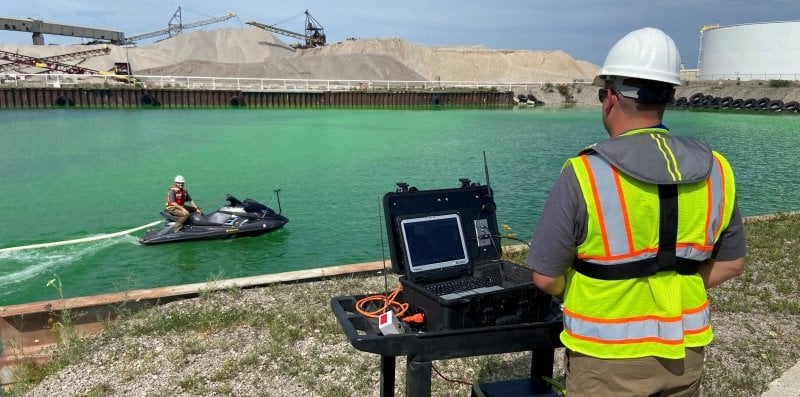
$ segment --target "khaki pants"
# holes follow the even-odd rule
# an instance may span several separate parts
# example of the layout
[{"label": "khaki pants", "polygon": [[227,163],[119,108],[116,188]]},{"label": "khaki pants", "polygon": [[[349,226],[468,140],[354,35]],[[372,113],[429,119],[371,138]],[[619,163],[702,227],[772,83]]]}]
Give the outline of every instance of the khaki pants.
[{"label": "khaki pants", "polygon": [[188,219],[190,215],[190,210],[182,206],[167,206],[166,208],[167,212],[174,216],[178,217],[173,227],[173,231],[177,232],[181,229],[183,225]]},{"label": "khaki pants", "polygon": [[686,357],[682,360],[675,360],[653,357],[630,359],[600,359],[567,350],[567,374],[566,378],[567,396],[571,397],[586,396],[657,396],[662,397],[669,396],[694,397],[699,396],[704,360],[704,348],[686,348]]}]

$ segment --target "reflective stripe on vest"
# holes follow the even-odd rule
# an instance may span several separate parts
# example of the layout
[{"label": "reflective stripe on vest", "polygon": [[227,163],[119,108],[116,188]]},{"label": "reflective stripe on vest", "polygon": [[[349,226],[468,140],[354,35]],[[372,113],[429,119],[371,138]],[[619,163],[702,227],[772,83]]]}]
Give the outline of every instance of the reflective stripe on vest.
[{"label": "reflective stripe on vest", "polygon": [[684,334],[694,334],[702,332],[708,329],[710,325],[710,311],[708,301],[705,301],[699,308],[683,311],[682,315],[674,317],[644,316],[627,318],[607,319],[597,319],[585,317],[568,309],[564,308],[564,330],[573,337],[608,344],[620,344],[650,342],[654,342],[672,345],[684,345]]}]

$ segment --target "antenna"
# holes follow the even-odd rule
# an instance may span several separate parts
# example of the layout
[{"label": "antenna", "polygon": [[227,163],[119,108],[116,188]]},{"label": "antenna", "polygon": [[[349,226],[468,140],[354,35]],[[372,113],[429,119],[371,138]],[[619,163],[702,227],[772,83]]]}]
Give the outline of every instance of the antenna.
[{"label": "antenna", "polygon": [[279,208],[279,212],[277,213],[281,214],[282,213],[282,209],[280,201],[279,193],[281,189],[279,188],[280,189],[275,189],[274,192],[276,194],[278,206]]},{"label": "antenna", "polygon": [[385,292],[388,297],[389,292],[388,287],[388,278],[386,266],[386,258],[383,231],[384,226],[383,222],[383,218],[381,212],[381,201],[379,197],[378,206],[378,214],[380,237],[382,254],[383,266],[382,273],[383,271],[384,280]]},{"label": "antenna", "polygon": [[486,184],[488,189],[488,193],[489,197],[492,197],[492,191],[489,178],[489,174],[487,162],[486,157],[486,153],[487,152],[483,151],[484,171],[485,172]]}]

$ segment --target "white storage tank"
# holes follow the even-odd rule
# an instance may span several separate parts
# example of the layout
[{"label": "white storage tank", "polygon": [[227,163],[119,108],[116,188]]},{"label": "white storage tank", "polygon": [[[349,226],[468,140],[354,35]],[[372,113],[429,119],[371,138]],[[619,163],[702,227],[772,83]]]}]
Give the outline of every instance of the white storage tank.
[{"label": "white storage tank", "polygon": [[705,26],[701,31],[701,43],[698,68],[700,80],[768,80],[772,79],[789,80],[800,80],[800,21],[784,21],[780,22],[756,23],[725,26]]}]

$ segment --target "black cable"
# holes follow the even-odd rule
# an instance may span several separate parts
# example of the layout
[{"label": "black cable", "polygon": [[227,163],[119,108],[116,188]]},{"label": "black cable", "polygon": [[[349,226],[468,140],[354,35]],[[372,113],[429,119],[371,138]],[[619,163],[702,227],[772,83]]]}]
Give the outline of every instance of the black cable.
[{"label": "black cable", "polygon": [[299,17],[305,15],[305,13],[300,13],[300,14],[293,16],[283,20],[270,25],[269,26],[275,27],[278,25],[282,24],[291,20]]},{"label": "black cable", "polygon": [[491,244],[494,249],[495,253],[498,257],[502,255],[502,250],[500,249],[498,249],[497,244],[496,246],[494,237],[498,237],[502,238],[502,236],[494,235],[490,235],[490,238]]},{"label": "black cable", "polygon": [[526,241],[515,237],[506,236],[502,236],[498,235],[498,237],[503,238],[514,240],[520,242],[524,244],[529,248],[530,248],[530,244]]},{"label": "black cable", "polygon": [[497,237],[501,239],[505,238],[507,239],[514,240],[520,242],[524,244],[529,248],[530,248],[530,244],[527,242],[518,238],[514,237],[498,235],[490,235],[490,239],[492,247],[494,248],[495,254],[500,255],[502,255],[502,250],[497,247],[495,243],[494,238]]},{"label": "black cable", "polygon": [[436,374],[443,379],[450,382],[454,383],[458,383],[470,386],[474,386],[474,384],[468,381],[450,378],[445,376],[433,365],[431,365],[431,367]]}]

